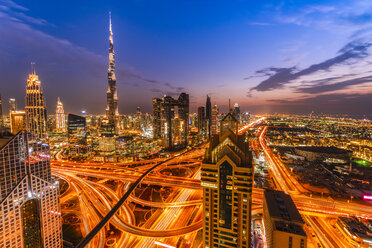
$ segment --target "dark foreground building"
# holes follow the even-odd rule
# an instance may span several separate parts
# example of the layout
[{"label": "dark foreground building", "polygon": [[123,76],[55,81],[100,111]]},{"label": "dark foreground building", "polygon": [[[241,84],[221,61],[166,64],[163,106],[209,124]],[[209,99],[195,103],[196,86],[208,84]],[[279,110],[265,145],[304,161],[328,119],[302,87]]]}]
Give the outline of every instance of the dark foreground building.
[{"label": "dark foreground building", "polygon": [[38,247],[53,248],[62,247],[62,233],[61,212],[59,202],[59,183],[52,180],[51,175],[49,145],[24,133],[20,132],[14,136],[9,133],[0,133],[0,247],[9,248]]},{"label": "dark foreground building", "polygon": [[204,216],[203,235],[204,247],[208,248],[219,247],[229,248],[236,247],[249,248],[251,241],[251,220],[252,186],[253,179],[252,168],[252,154],[244,135],[238,135],[238,123],[233,115],[229,112],[220,123],[220,133],[211,137],[210,145],[206,152],[201,171],[201,184],[203,188],[203,198]]}]

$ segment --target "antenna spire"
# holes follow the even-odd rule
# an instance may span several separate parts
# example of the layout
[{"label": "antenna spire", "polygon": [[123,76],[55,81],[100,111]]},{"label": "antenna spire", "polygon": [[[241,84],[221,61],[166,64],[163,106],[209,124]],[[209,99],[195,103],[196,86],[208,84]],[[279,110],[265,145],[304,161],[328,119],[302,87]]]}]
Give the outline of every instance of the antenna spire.
[{"label": "antenna spire", "polygon": [[111,17],[111,11],[109,11],[109,22],[110,28],[109,26],[110,32],[112,32],[112,28]]},{"label": "antenna spire", "polygon": [[31,62],[31,74],[34,75],[36,74],[35,66],[35,62]]}]

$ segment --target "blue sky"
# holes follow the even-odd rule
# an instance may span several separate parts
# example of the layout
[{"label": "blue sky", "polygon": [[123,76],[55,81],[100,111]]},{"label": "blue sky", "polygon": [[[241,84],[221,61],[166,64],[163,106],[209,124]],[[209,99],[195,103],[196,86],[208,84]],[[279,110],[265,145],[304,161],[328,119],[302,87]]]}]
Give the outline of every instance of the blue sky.
[{"label": "blue sky", "polygon": [[242,111],[308,113],[313,110],[318,113],[372,115],[372,59],[371,55],[372,31],[372,2],[367,0],[339,1],[162,1],[135,0],[131,1],[20,1],[0,0],[0,91],[4,102],[14,96],[23,107],[25,82],[30,69],[30,61],[36,62],[36,69],[45,90],[48,112],[54,113],[57,97],[61,97],[67,111],[78,113],[82,108],[91,113],[104,113],[106,99],[108,52],[108,12],[112,11],[112,16],[117,67],[117,78],[120,113],[133,113],[138,105],[151,113],[151,99],[165,94],[176,95],[184,90],[191,96],[191,112],[195,111],[196,106],[205,104],[205,94],[211,95],[212,101],[225,110],[229,98],[240,104]]}]

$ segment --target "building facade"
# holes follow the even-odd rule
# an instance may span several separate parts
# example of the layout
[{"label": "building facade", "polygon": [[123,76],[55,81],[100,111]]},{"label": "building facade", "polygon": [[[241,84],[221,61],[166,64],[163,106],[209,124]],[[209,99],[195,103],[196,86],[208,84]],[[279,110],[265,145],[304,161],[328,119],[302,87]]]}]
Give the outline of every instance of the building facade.
[{"label": "building facade", "polygon": [[62,102],[61,102],[59,97],[58,96],[56,111],[56,130],[59,132],[64,132],[66,129],[66,122],[65,117],[64,110]]},{"label": "building facade", "polygon": [[170,96],[165,96],[162,98],[153,98],[153,121],[154,129],[153,133],[155,138],[162,138],[163,146],[168,149],[172,149],[176,147],[185,147],[188,141],[187,139],[188,135],[189,123],[189,95],[185,93],[181,93],[178,99],[175,99]]},{"label": "building facade", "polygon": [[211,136],[215,136],[213,135],[217,134],[218,126],[218,111],[219,113],[218,106],[216,105],[214,105],[212,109],[211,116],[211,123],[210,128]]},{"label": "building facade", "polygon": [[25,131],[25,111],[19,111],[13,110],[15,111],[11,111],[9,117],[10,117],[11,131],[12,134],[16,134],[20,131]]},{"label": "building facade", "polygon": [[26,124],[26,131],[38,137],[45,137],[47,130],[47,124],[46,115],[47,117],[45,101],[42,88],[41,83],[38,76],[35,72],[35,68],[34,66],[32,72],[29,76],[27,81],[26,92],[26,104],[25,108]]},{"label": "building facade", "polygon": [[9,112],[15,111],[17,110],[17,106],[16,99],[12,98],[10,99],[9,100]]},{"label": "building facade", "polygon": [[86,155],[88,151],[87,141],[86,122],[86,118],[81,116],[76,115],[69,113],[68,116],[68,135],[69,149],[69,153],[70,157],[75,156],[86,156]]},{"label": "building facade", "polygon": [[210,138],[211,136],[211,125],[212,119],[211,121],[212,115],[212,111],[211,100],[209,96],[207,95],[206,101],[205,114],[206,129],[207,137]]},{"label": "building facade", "polygon": [[203,138],[206,136],[206,122],[205,107],[203,106],[199,106],[197,107],[198,123],[198,132],[200,137]]},{"label": "building facade", "polygon": [[290,196],[281,191],[269,190],[265,190],[264,194],[263,213],[264,229],[265,227],[266,244],[268,248],[280,248],[284,247],[299,248],[307,248],[307,239],[306,234],[303,229],[304,222]]},{"label": "building facade", "polygon": [[59,202],[59,187],[58,182],[53,181],[51,176],[49,146],[33,136],[20,132],[16,135],[2,134],[0,138],[0,230],[0,247],[9,248],[17,247],[21,248],[25,247],[35,247],[62,248],[62,233],[61,212]]},{"label": "building facade", "polygon": [[238,135],[238,122],[231,113],[228,113],[220,123],[220,133],[211,137],[209,149],[207,149],[201,170],[201,184],[203,188],[203,205],[204,209],[203,230],[203,242],[205,248],[220,247],[228,248],[239,247],[246,248],[250,247],[251,239],[251,217],[252,189],[253,177],[252,152],[245,140],[244,135]]},{"label": "building facade", "polygon": [[109,59],[108,78],[107,101],[106,111],[107,119],[108,117],[110,123],[113,127],[116,133],[118,132],[120,128],[119,121],[118,100],[116,83],[115,64],[115,57],[113,41],[113,36],[111,18],[111,13],[110,16],[110,24],[109,29],[110,33],[109,40]]}]

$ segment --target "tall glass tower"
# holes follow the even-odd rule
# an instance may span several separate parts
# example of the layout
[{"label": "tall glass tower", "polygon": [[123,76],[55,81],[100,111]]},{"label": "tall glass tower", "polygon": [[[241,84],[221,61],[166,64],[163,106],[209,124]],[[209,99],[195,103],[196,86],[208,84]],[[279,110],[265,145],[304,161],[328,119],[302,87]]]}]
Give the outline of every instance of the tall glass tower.
[{"label": "tall glass tower", "polygon": [[25,108],[26,122],[26,130],[30,133],[40,138],[46,136],[46,130],[47,132],[46,123],[46,115],[47,117],[46,110],[45,101],[41,84],[38,77],[35,72],[35,64],[32,64],[32,72],[29,76],[27,81],[26,92],[26,104]]},{"label": "tall glass tower", "polygon": [[31,135],[27,135],[23,132],[19,132],[16,136],[9,133],[0,133],[0,247],[9,248],[15,247],[24,248],[58,248],[62,247],[62,233],[61,212],[59,202],[59,187],[58,182],[54,182],[51,175],[49,145]]},{"label": "tall glass tower", "polygon": [[107,101],[106,114],[110,124],[114,126],[115,132],[118,132],[119,128],[119,122],[118,101],[116,84],[115,65],[115,56],[113,42],[113,36],[111,18],[111,12],[110,15],[110,21],[109,28],[110,32],[109,41],[110,42],[109,47],[109,57],[108,80]]},{"label": "tall glass tower", "polygon": [[238,122],[232,114],[228,113],[220,123],[220,132],[211,137],[209,148],[206,151],[205,158],[201,167],[201,185],[203,188],[203,209],[204,213],[203,230],[203,239],[205,248],[219,247],[232,247],[249,248],[251,243],[251,215],[252,193],[253,175],[252,152],[248,144],[245,140],[245,135],[238,135]]},{"label": "tall glass tower", "polygon": [[64,109],[62,102],[61,102],[59,97],[58,96],[56,111],[56,127],[57,131],[62,132],[64,132],[66,129],[66,122],[65,118]]}]

